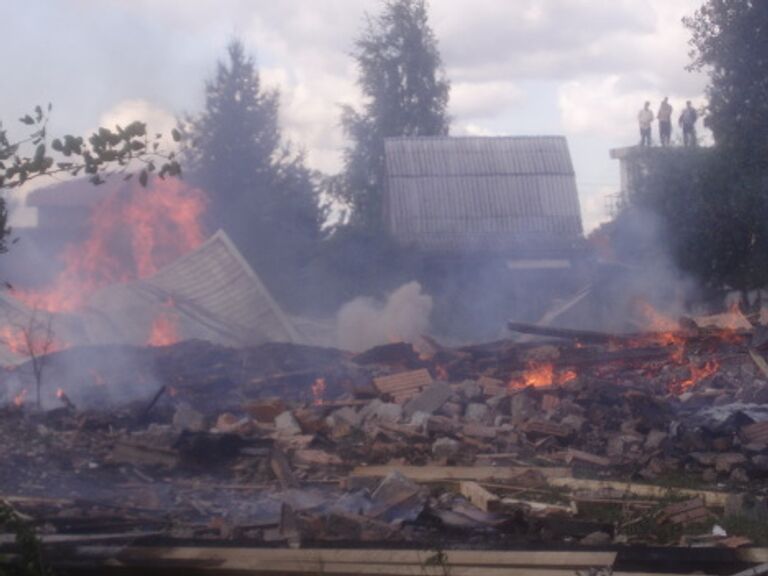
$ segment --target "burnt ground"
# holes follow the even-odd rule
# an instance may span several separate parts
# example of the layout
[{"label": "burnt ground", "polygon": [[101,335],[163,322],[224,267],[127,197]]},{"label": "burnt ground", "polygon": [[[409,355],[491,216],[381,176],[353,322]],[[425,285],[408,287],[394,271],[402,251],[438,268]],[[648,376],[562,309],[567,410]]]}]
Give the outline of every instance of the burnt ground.
[{"label": "burnt ground", "polygon": [[[25,366],[4,374],[8,403],[0,419],[0,490],[6,502],[45,535],[120,535],[166,541],[277,546],[412,546],[434,548],[594,547],[699,546],[721,550],[768,544],[765,527],[768,484],[768,383],[754,335],[706,329],[677,335],[581,341],[577,338],[526,344],[507,341],[450,349],[430,341],[417,350],[406,344],[391,344],[355,356],[335,350],[282,345],[236,350],[193,341],[163,348],[75,349],[56,353],[46,368],[44,411],[35,410],[30,392],[22,406],[13,405]],[[54,386],[70,400],[55,399]]]}]

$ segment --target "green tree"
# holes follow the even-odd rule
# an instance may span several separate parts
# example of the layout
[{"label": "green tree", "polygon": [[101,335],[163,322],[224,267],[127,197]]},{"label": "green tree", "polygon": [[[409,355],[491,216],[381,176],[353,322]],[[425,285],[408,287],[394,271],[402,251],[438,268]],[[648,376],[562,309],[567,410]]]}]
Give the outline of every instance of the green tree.
[{"label": "green tree", "polygon": [[648,210],[660,216],[668,243],[679,266],[700,279],[704,286],[718,290],[726,288],[747,290],[768,285],[768,3],[754,0],[707,0],[694,14],[683,21],[691,33],[691,63],[688,69],[708,72],[706,125],[712,129],[716,142],[716,147],[691,152],[681,151],[659,154],[649,150],[644,159],[644,174],[632,204]]},{"label": "green tree", "polygon": [[388,137],[446,135],[449,130],[449,119],[446,112],[450,86],[444,72],[435,37],[429,25],[425,0],[387,0],[380,15],[368,18],[366,30],[357,41],[353,55],[359,70],[358,83],[365,99],[360,112],[348,105],[343,108],[342,125],[351,142],[345,153],[345,169],[341,181],[337,183],[336,194],[352,207],[351,222],[371,230],[379,230],[382,223],[382,196],[385,174],[384,139]]},{"label": "green tree", "polygon": [[186,150],[195,179],[204,186],[210,197],[209,215],[214,222],[225,227],[232,234],[231,227],[238,223],[238,209],[248,208],[253,195],[269,198],[264,192],[274,186],[277,174],[275,161],[279,151],[280,135],[278,124],[279,96],[275,90],[263,90],[253,59],[246,54],[242,43],[235,39],[227,48],[228,62],[218,61],[215,78],[206,82],[205,88],[206,104],[203,113],[191,119],[187,129],[191,136]]},{"label": "green tree", "polygon": [[[33,114],[28,114],[18,120],[29,129],[29,135],[19,140],[12,140],[0,122],[0,254],[8,250],[7,240],[10,234],[6,201],[2,193],[22,186],[32,180],[47,176],[66,174],[73,176],[85,174],[94,185],[102,184],[106,178],[120,176],[127,180],[137,174],[141,185],[146,186],[150,177],[155,174],[162,178],[181,175],[181,168],[174,151],[163,150],[161,133],[150,137],[145,123],[137,121],[124,127],[116,126],[113,130],[101,127],[86,140],[82,137],[69,135],[50,140],[47,127],[51,108],[50,103],[45,112],[41,106],[36,106]],[[174,140],[179,141],[182,135],[174,129],[172,136]]]},{"label": "green tree", "polygon": [[214,228],[223,228],[269,285],[278,292],[300,284],[294,275],[311,256],[314,245],[320,237],[325,215],[319,205],[317,175],[307,168],[302,153],[293,153],[289,145],[282,143],[278,119],[279,107],[279,92],[263,88],[253,58],[247,55],[241,41],[235,40],[228,45],[228,61],[218,63],[215,77],[205,84],[206,104],[203,113],[188,119],[184,130],[189,133],[185,146],[192,178],[208,192],[210,199],[208,214],[209,225]]},{"label": "green tree", "polygon": [[725,149],[748,168],[752,165],[763,171],[768,160],[768,3],[762,0],[708,0],[693,16],[683,20],[692,34],[690,42],[692,49],[690,70],[705,70],[709,75],[707,124],[712,130],[718,145]]},{"label": "green tree", "polygon": [[[653,149],[645,151],[635,160],[640,164],[635,189],[627,208],[620,213],[610,230],[611,244],[622,259],[639,261],[654,257],[654,251],[663,246],[669,250],[674,261],[681,269],[697,279],[702,287],[714,293],[727,289],[748,290],[763,287],[768,283],[768,197],[765,193],[765,181],[744,170],[718,147],[693,149]],[[657,216],[662,237],[647,243],[648,213]]]}]

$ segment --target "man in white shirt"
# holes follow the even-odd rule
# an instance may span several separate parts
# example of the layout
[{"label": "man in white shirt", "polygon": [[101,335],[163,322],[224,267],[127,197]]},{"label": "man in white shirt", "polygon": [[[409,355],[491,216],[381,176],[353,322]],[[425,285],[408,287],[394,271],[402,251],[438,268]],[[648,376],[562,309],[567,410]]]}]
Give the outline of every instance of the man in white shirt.
[{"label": "man in white shirt", "polygon": [[654,115],[650,108],[650,102],[645,102],[644,108],[638,113],[638,119],[641,137],[641,146],[651,146],[651,125],[654,119]]}]

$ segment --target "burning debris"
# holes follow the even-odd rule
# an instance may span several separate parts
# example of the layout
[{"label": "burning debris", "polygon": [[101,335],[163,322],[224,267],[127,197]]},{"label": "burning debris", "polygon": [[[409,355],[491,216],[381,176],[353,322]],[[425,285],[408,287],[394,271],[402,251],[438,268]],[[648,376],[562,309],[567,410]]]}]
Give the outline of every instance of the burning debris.
[{"label": "burning debris", "polygon": [[[702,327],[688,320],[668,333],[607,334],[512,324],[514,331],[546,333],[548,341],[518,343],[513,340],[450,349],[428,338],[416,349],[403,342],[383,345],[359,354],[287,344],[235,349],[198,341],[160,347],[119,348],[133,360],[116,368],[105,349],[96,354],[76,348],[55,353],[50,361],[78,367],[59,373],[59,407],[44,414],[26,413],[11,396],[3,418],[3,458],[14,463],[14,474],[0,476],[0,486],[16,508],[55,535],[90,533],[103,539],[162,535],[203,545],[212,540],[264,545],[330,546],[349,542],[429,547],[438,541],[442,549],[477,547],[510,548],[543,545],[624,546],[605,564],[620,568],[637,545],[714,545],[731,563],[750,562],[745,544],[762,543],[760,532],[744,528],[765,522],[768,472],[768,412],[763,406],[768,394],[768,367],[762,357],[762,330]],[[106,408],[97,390],[135,385],[144,379],[143,399],[125,400]],[[80,561],[83,553],[72,547],[61,556]],[[81,380],[94,382],[86,393],[77,389]],[[93,381],[93,374],[103,374],[100,386]]]},{"label": "burning debris", "polygon": [[47,332],[43,329],[50,318],[53,339],[47,351],[59,350],[70,347],[113,344],[165,346],[187,339],[197,338],[226,345],[240,346],[271,341],[303,342],[312,340],[312,336],[304,336],[294,321],[286,316],[225,234],[220,231],[191,251],[176,259],[149,277],[101,287],[87,294],[87,306],[84,302],[81,308],[69,311],[56,310],[56,302],[74,302],[69,297],[59,298],[63,293],[56,291],[38,294],[37,305],[53,306],[54,312],[28,307],[16,297],[18,293],[0,295],[0,322],[6,322],[0,329],[0,357],[7,366],[23,362],[46,341]]},{"label": "burning debris", "polygon": [[[318,341],[303,333],[301,321],[287,317],[223,231],[206,240],[200,223],[205,200],[201,192],[167,181],[161,193],[134,188],[109,197],[94,213],[90,238],[64,253],[64,269],[49,290],[15,291],[1,296],[0,355],[6,368],[0,377],[4,403],[2,456],[13,473],[0,474],[0,489],[9,505],[30,519],[65,566],[87,562],[104,569],[118,554],[127,566],[125,543],[164,536],[172,558],[182,541],[202,546],[238,543],[251,547],[365,545],[446,549],[445,563],[465,567],[461,549],[623,545],[622,553],[568,553],[569,565],[606,569],[647,562],[621,559],[639,545],[707,544],[729,552],[729,563],[749,562],[738,546],[762,542],[761,534],[743,530],[743,522],[765,521],[765,480],[768,476],[767,411],[760,406],[768,396],[768,365],[762,357],[765,336],[734,311],[715,319],[674,321],[640,301],[633,308],[637,333],[607,333],[510,323],[512,331],[546,340],[514,339],[450,348],[426,336],[433,302],[416,281],[402,286],[383,302],[356,300],[343,307],[336,321],[342,350],[301,345]],[[492,561],[493,567],[553,569],[561,564],[514,553]],[[338,572],[390,574],[390,561],[357,558]],[[102,550],[95,556],[65,542],[99,542]],[[290,571],[318,571],[316,562],[292,563]],[[137,566],[147,562],[137,546],[128,546]],[[416,549],[399,568],[415,570]],[[748,486],[756,493],[754,501],[742,498]]]}]

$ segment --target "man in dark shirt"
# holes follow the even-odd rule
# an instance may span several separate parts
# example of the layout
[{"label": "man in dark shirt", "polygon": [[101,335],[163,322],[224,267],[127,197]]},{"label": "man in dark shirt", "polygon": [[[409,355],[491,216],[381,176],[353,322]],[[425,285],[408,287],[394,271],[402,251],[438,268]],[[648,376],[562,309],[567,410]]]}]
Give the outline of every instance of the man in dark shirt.
[{"label": "man in dark shirt", "polygon": [[695,125],[698,119],[698,115],[695,109],[692,105],[690,100],[686,102],[686,107],[681,114],[679,119],[679,123],[682,128],[684,144],[687,147],[696,147],[696,130]]}]

